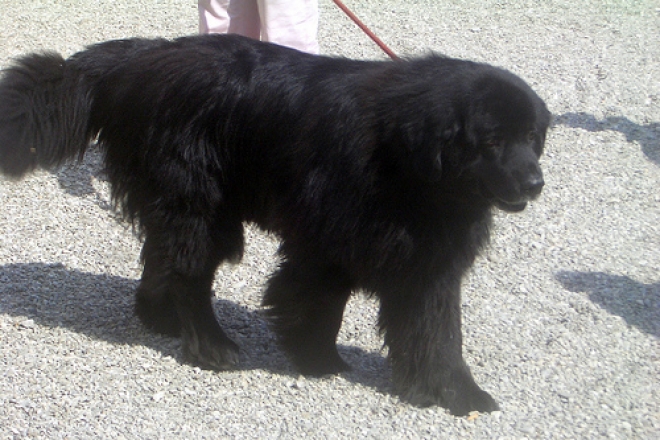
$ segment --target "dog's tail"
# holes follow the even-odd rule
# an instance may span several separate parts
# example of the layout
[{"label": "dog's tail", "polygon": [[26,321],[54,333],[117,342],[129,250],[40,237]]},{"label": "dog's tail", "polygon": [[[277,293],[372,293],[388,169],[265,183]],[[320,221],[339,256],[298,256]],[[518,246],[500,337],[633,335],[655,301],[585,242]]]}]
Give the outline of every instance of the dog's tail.
[{"label": "dog's tail", "polygon": [[69,66],[63,57],[55,53],[30,54],[18,59],[14,64],[5,70],[0,78],[0,172],[12,178],[19,178],[38,167],[51,168],[77,156],[81,158],[96,133],[91,133],[90,116],[92,102],[89,84],[76,71]]}]

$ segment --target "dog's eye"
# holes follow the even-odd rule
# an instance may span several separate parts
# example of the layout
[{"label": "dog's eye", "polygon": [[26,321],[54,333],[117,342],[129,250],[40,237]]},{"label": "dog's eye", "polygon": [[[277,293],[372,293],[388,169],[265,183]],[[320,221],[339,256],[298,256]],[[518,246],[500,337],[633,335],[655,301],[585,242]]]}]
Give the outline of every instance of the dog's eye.
[{"label": "dog's eye", "polygon": [[531,130],[533,131],[528,132],[526,136],[527,141],[530,142],[530,143],[535,141],[537,137],[537,133],[535,130]]},{"label": "dog's eye", "polygon": [[504,146],[504,142],[502,138],[498,137],[492,137],[486,140],[486,146],[491,149],[499,149],[503,147]]}]

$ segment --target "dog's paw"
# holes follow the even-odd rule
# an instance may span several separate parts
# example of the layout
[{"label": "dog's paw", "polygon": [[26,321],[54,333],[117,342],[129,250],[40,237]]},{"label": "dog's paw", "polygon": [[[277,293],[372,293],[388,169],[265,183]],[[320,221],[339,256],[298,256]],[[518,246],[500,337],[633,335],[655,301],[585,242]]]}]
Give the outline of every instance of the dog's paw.
[{"label": "dog's paw", "polygon": [[465,416],[474,411],[485,413],[499,410],[499,406],[492,396],[475,385],[473,387],[467,388],[463,387],[455,388],[451,386],[442,390],[442,401],[441,405],[449,410],[452,415],[459,416]]},{"label": "dog's paw", "polygon": [[213,370],[228,370],[236,368],[239,362],[239,346],[231,340],[222,332],[213,335],[203,334],[199,334],[194,331],[184,331],[182,335],[182,350],[183,358],[186,362],[204,369]]},{"label": "dog's paw", "polygon": [[425,384],[415,383],[404,389],[399,385],[401,399],[416,406],[425,407],[437,405],[447,408],[452,415],[459,416],[465,416],[474,411],[485,413],[499,410],[499,406],[495,400],[475,383],[468,369],[459,368],[446,373],[443,377],[443,386],[429,386]]}]

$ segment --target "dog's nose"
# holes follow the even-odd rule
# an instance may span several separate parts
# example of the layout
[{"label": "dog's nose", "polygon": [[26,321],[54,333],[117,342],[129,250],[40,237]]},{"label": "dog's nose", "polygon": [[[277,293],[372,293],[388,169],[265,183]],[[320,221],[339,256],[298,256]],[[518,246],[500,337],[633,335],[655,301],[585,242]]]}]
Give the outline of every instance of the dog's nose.
[{"label": "dog's nose", "polygon": [[529,177],[522,185],[522,190],[525,195],[531,198],[538,196],[541,192],[545,183],[542,174],[534,174]]}]

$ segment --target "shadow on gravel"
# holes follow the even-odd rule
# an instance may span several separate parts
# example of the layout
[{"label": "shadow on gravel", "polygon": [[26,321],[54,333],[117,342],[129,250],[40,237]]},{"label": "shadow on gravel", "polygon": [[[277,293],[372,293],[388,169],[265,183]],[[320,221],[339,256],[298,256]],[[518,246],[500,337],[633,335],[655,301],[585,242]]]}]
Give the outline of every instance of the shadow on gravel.
[{"label": "shadow on gravel", "polygon": [[[96,195],[100,197],[92,182],[93,177],[100,180],[106,180],[103,164],[102,165],[103,156],[99,149],[93,144],[85,154],[82,160],[68,163],[59,168],[52,171],[57,178],[61,188],[68,194],[80,197],[84,197],[90,195]],[[101,206],[108,210],[110,206]]]},{"label": "shadow on gravel", "polygon": [[[83,272],[67,269],[61,264],[25,263],[0,266],[0,313],[33,320],[37,325],[65,328],[98,340],[124,345],[143,345],[181,362],[179,339],[166,337],[149,332],[143,327],[134,313],[134,291],[139,281],[128,278]],[[219,321],[229,336],[241,346],[241,369],[246,370],[262,369],[273,373],[298,377],[297,373],[276,345],[275,339],[261,313],[225,300],[217,300],[215,308]],[[389,393],[389,368],[385,359],[381,354],[367,352],[357,347],[339,345],[339,352],[354,369],[342,375],[348,380],[366,386],[382,393]]]},{"label": "shadow on gravel", "polygon": [[624,117],[608,117],[602,120],[598,120],[591,114],[580,112],[574,113],[566,113],[555,117],[554,125],[562,125],[573,128],[580,128],[591,132],[608,131],[617,131],[625,135],[628,142],[635,141],[639,143],[644,154],[653,162],[657,165],[660,165],[660,123],[655,122],[647,125],[640,125],[635,123]]},{"label": "shadow on gravel", "polygon": [[660,283],[650,284],[640,283],[626,276],[621,276],[598,272],[573,272],[563,271],[556,274],[556,279],[568,290],[572,292],[584,292],[588,293],[590,300],[602,307],[610,313],[620,316],[630,325],[652,335],[660,337]]}]

